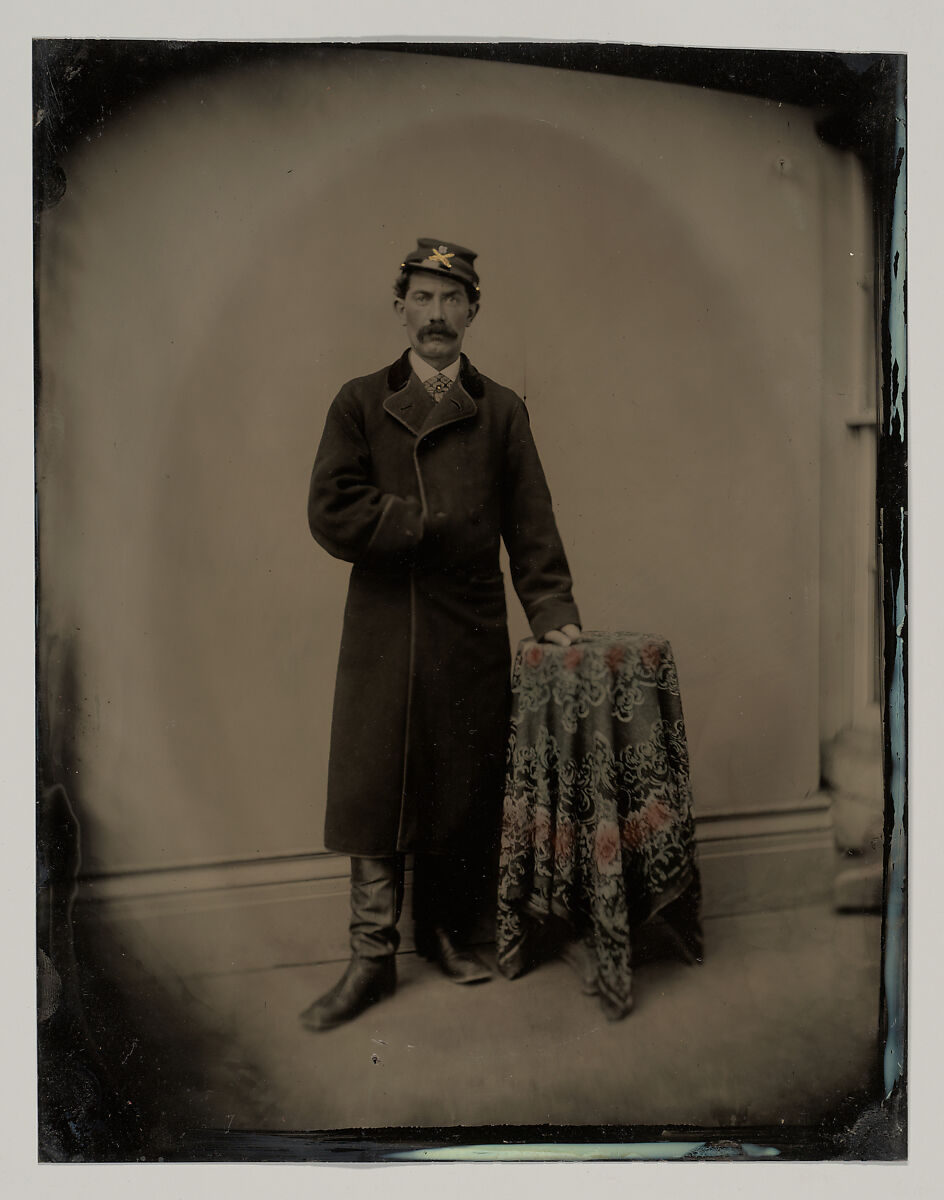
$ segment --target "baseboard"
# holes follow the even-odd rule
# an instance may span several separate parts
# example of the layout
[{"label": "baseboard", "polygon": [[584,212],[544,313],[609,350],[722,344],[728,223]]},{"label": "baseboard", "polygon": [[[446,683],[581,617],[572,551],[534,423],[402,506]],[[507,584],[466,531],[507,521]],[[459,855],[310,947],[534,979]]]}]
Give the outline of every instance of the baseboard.
[{"label": "baseboard", "polygon": [[[274,968],[347,959],[348,859],[333,853],[315,854],[91,878],[80,882],[77,917],[95,924],[112,938],[118,953],[132,952],[154,969],[167,969],[181,976]],[[832,894],[835,865],[828,796],[820,794],[789,808],[737,814],[709,814],[696,821],[705,918],[769,909],[789,908],[827,898]],[[408,921],[404,921],[402,951],[412,950]],[[405,911],[409,912],[409,875]]]},{"label": "baseboard", "polygon": [[710,816],[697,821],[698,854],[703,890],[703,915],[707,918],[755,911],[785,909],[824,900],[832,895],[835,872],[835,850],[828,794],[818,793],[793,808],[747,814]]}]

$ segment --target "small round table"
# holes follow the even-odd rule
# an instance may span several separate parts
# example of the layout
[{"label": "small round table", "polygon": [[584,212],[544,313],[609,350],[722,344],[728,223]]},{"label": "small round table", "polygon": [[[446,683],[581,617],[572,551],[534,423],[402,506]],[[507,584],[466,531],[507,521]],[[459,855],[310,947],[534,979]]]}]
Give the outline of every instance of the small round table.
[{"label": "small round table", "polygon": [[661,637],[627,632],[586,632],[580,642],[566,648],[528,640],[519,644],[513,671],[513,698],[502,828],[496,940],[499,970],[512,979],[532,965],[531,946],[540,927],[551,915],[563,918],[584,942],[595,977],[592,981],[607,1018],[618,1019],[632,1010],[632,930],[659,913],[679,950],[689,962],[701,961],[700,888],[695,849],[688,754],[676,667],[669,643]]}]

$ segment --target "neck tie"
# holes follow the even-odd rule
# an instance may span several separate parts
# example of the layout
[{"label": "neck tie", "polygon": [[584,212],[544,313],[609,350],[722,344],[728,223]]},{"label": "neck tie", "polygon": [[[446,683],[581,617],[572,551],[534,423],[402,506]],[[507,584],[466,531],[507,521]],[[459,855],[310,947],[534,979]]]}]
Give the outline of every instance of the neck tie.
[{"label": "neck tie", "polygon": [[425,380],[424,385],[433,399],[438,401],[452,385],[452,381],[445,374],[438,372],[437,374]]}]

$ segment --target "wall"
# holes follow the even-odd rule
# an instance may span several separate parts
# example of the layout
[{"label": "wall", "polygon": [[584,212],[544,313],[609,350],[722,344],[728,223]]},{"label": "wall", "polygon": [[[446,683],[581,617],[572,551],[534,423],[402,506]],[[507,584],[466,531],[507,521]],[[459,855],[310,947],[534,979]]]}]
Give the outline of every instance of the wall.
[{"label": "wall", "polygon": [[[343,381],[388,363],[403,349],[389,290],[398,262],[418,234],[452,237],[479,250],[484,306],[465,346],[480,369],[526,394],[588,627],[644,629],[668,635],[678,657],[692,756],[697,811],[704,820],[813,805],[819,782],[820,441],[825,372],[834,390],[849,367],[849,345],[832,337],[826,285],[858,254],[865,272],[864,234],[845,245],[843,213],[862,198],[858,170],[816,138],[813,113],[743,97],[610,77],[353,50],[181,82],[137,103],[70,156],[66,197],[42,219],[40,266],[41,393],[39,439],[43,642],[53,673],[66,650],[76,658],[79,766],[73,787],[82,823],[85,872],[104,875],[311,854],[321,849],[328,725],[347,569],[313,544],[304,521],[308,474],[328,403]],[[526,632],[516,609],[512,636]]]}]

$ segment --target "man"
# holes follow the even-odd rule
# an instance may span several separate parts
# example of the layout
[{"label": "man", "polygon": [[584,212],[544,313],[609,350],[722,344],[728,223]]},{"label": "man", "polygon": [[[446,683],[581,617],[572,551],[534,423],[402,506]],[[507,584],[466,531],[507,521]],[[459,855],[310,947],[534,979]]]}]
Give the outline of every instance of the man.
[{"label": "man", "polygon": [[499,544],[508,549],[512,578],[535,637],[567,645],[580,634],[567,563],[523,402],[513,392],[478,373],[460,352],[465,334],[479,310],[479,284],[472,251],[451,242],[422,238],[401,265],[394,304],[411,346],[394,365],[346,384],[331,405],[311,478],[308,511],[311,534],[330,554],[353,563],[344,620],[333,715],[325,838],[327,848],[351,856],[351,962],[338,984],[301,1014],[305,1027],[318,1032],[350,1019],[395,989],[404,853],[414,854],[414,923],[417,950],[459,984],[487,981],[489,970],[463,945],[497,843],[508,727],[510,654]]}]

